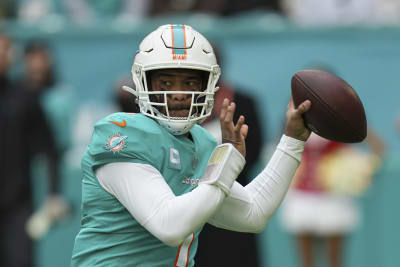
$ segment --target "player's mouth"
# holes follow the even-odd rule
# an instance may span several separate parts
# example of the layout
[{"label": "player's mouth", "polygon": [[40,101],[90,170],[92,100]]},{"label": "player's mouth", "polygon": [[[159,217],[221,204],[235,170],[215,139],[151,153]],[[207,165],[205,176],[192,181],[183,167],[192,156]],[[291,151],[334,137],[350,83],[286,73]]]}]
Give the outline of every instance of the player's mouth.
[{"label": "player's mouth", "polygon": [[172,117],[188,117],[189,115],[190,108],[189,110],[189,108],[185,109],[187,108],[183,109],[170,109],[169,112],[169,116]]}]

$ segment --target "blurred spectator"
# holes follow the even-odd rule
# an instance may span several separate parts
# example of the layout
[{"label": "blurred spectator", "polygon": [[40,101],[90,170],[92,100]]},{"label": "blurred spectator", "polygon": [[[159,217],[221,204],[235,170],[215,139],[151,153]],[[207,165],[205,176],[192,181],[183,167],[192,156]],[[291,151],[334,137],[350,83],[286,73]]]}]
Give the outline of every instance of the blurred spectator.
[{"label": "blurred spectator", "polygon": [[59,1],[53,0],[19,0],[18,3],[18,7],[17,14],[18,12],[18,17],[21,21],[30,22],[36,22],[49,17],[49,16],[61,13],[59,5],[58,6]]},{"label": "blurred spectator", "polygon": [[180,13],[197,12],[207,13],[217,15],[222,14],[225,8],[226,4],[226,0],[215,1],[211,1],[207,0],[203,1],[191,0],[186,1],[184,0],[152,0],[150,8],[150,12],[149,12],[151,16],[164,15],[172,15]]},{"label": "blurred spectator", "polygon": [[321,250],[314,247],[316,240],[323,240],[317,244],[324,246],[322,255],[328,255],[329,267],[336,267],[342,266],[343,239],[356,228],[360,221],[361,216],[356,197],[363,193],[369,187],[373,175],[379,166],[384,152],[383,142],[369,129],[366,141],[372,153],[361,152],[350,145],[331,141],[318,136],[313,133],[308,140],[302,157],[302,161],[293,180],[292,187],[282,205],[281,216],[283,224],[287,231],[295,235],[297,240],[302,264],[303,267],[320,266],[315,264],[315,252],[321,252]]},{"label": "blurred spectator", "polygon": [[116,0],[112,1],[96,0],[64,0],[64,5],[66,12],[67,16],[77,22],[83,22],[89,20],[95,19],[114,18],[137,19],[147,16],[148,10],[148,6],[150,1],[144,0]]},{"label": "blurred spectator", "polygon": [[280,0],[267,0],[269,1],[261,0],[255,0],[245,1],[239,0],[235,0],[233,1],[226,1],[226,8],[223,14],[224,15],[233,15],[244,12],[249,11],[257,11],[272,12],[281,13],[280,2]]},{"label": "blurred spectator", "polygon": [[152,0],[151,2],[150,15],[169,15],[179,13],[187,13],[189,12],[204,13],[216,15],[233,15],[239,13],[253,10],[279,12],[280,10],[279,0],[263,1],[265,0],[251,0],[247,1],[235,0],[230,1],[224,0],[161,0]]},{"label": "blurred spectator", "polygon": [[[242,233],[217,228],[209,224],[205,224],[200,237],[195,261],[195,265],[200,267],[213,266],[224,266],[237,267],[249,266],[254,267],[261,266],[260,259],[258,252],[256,234]],[[214,136],[219,144],[222,142],[222,138],[219,117],[220,112],[222,107],[222,103],[225,98],[235,102],[236,106],[234,121],[236,122],[241,114],[245,116],[245,122],[249,127],[249,131],[246,140],[246,149],[251,152],[246,155],[246,164],[244,169],[236,180],[243,185],[247,185],[251,176],[251,172],[255,167],[258,161],[263,145],[263,136],[261,123],[256,102],[251,95],[247,94],[243,90],[232,85],[221,77],[219,84],[219,89],[215,96],[215,102],[212,115],[201,125]],[[213,46],[219,66],[223,66],[223,59],[218,48],[215,44]],[[263,124],[268,122],[263,119]]]},{"label": "blurred spectator", "polygon": [[319,25],[355,24],[353,23],[362,24],[387,23],[400,22],[400,1],[396,0],[326,0],[322,1],[316,0],[282,0],[282,8],[289,18],[300,24],[313,25]]},{"label": "blurred spectator", "polygon": [[[67,86],[59,84],[56,77],[53,59],[50,51],[48,47],[44,42],[38,41],[32,41],[27,44],[25,48],[24,63],[25,71],[18,81],[15,86],[18,93],[27,93],[35,97],[40,105],[50,129],[54,142],[54,148],[56,152],[54,160],[57,161],[59,169],[63,168],[65,152],[70,148],[70,117],[72,113],[72,108],[73,102]],[[38,239],[45,235],[51,226],[53,220],[46,217],[46,212],[51,208],[58,219],[66,215],[68,207],[60,195],[52,198],[51,205],[47,202],[37,211],[31,217],[28,222],[28,232],[32,238]],[[59,174],[59,180],[63,179]]]},{"label": "blurred spectator", "polygon": [[51,128],[54,133],[56,143],[59,154],[62,157],[65,151],[68,150],[71,144],[71,117],[73,116],[74,102],[71,88],[67,85],[59,82],[57,78],[54,59],[51,51],[48,45],[42,41],[35,40],[28,43],[25,48],[24,62],[25,70],[22,76],[16,85],[19,91],[27,91],[37,96],[44,111],[47,119],[50,123]]},{"label": "blurred spectator", "polygon": [[11,0],[4,0],[0,1],[0,21],[3,19],[10,19],[15,17],[16,13],[16,6],[15,1]]},{"label": "blurred spectator", "polygon": [[396,24],[400,23],[400,1],[396,0],[374,0],[375,4],[375,18],[376,22],[381,23],[391,23]]},{"label": "blurred spectator", "polygon": [[[124,18],[130,20],[141,18],[147,15],[147,9],[149,1],[143,0],[115,0],[111,1],[101,0],[20,0],[18,6],[18,18],[23,21],[30,22],[34,22],[49,18],[53,19],[58,17],[63,16],[74,22],[83,23],[88,21],[110,19]],[[55,21],[56,24],[59,21]]]},{"label": "blurred spectator", "polygon": [[[2,215],[0,222],[0,265],[9,267],[20,266],[33,266],[32,242],[26,231],[26,224],[33,212],[32,187],[30,174],[32,162],[37,154],[44,154],[47,160],[50,195],[45,203],[40,222],[40,226],[47,226],[48,222],[56,218],[59,210],[57,193],[58,163],[58,155],[52,133],[36,96],[32,92],[18,91],[7,76],[7,72],[11,57],[11,41],[7,36],[0,34],[0,120],[3,124],[0,134],[1,145],[0,162],[0,175],[3,179],[0,195],[0,211]],[[35,222],[32,226],[38,226]]]}]

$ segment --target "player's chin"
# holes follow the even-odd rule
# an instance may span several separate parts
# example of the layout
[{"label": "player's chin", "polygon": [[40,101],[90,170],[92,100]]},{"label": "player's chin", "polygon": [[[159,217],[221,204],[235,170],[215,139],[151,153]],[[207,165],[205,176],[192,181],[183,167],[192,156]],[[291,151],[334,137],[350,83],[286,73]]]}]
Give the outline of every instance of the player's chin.
[{"label": "player's chin", "polygon": [[182,109],[180,110],[171,110],[169,111],[169,115],[170,117],[179,118],[185,118],[189,116],[189,109]]}]

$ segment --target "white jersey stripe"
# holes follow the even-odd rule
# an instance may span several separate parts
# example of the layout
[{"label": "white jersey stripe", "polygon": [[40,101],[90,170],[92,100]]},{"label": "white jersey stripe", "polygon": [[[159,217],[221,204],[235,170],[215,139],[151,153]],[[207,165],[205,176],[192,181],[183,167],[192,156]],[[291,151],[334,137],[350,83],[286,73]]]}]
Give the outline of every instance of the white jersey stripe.
[{"label": "white jersey stripe", "polygon": [[190,249],[194,239],[194,233],[192,233],[192,234],[188,236],[179,248],[176,261],[174,267],[187,267],[189,262],[189,255]]}]

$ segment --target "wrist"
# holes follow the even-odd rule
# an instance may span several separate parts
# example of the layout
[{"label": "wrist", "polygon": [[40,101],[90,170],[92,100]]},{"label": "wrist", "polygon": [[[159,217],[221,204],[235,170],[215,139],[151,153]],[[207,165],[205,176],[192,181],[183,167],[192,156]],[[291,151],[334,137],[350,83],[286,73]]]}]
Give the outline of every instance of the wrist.
[{"label": "wrist", "polygon": [[290,137],[297,140],[305,142],[305,140],[306,142],[309,136],[310,136],[310,132],[309,131],[305,131],[299,134],[300,133],[295,133],[291,131],[287,130],[286,130],[284,134],[286,135],[284,136]]},{"label": "wrist", "polygon": [[241,153],[230,143],[226,143],[220,145],[215,148],[213,153],[210,158],[206,169],[200,183],[212,184],[218,186],[224,193],[228,195],[233,184],[236,179],[242,170],[245,164],[245,160]]},{"label": "wrist", "polygon": [[296,160],[301,161],[302,153],[303,153],[306,142],[290,136],[288,136],[284,134],[281,139],[277,147],[280,150],[296,159]]}]

